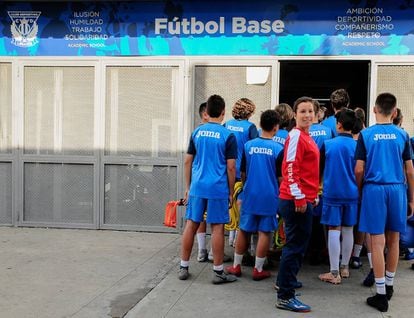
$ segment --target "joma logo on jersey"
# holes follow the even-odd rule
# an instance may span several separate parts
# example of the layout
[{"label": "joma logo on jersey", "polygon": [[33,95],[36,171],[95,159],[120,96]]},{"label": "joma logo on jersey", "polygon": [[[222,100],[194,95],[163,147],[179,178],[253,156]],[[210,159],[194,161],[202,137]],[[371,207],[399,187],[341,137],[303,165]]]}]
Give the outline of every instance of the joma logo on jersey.
[{"label": "joma logo on jersey", "polygon": [[394,134],[374,134],[374,141],[383,140],[390,140],[397,139],[396,135]]},{"label": "joma logo on jersey", "polygon": [[318,131],[310,131],[310,133],[309,133],[311,137],[322,136],[326,136],[326,134],[327,136],[326,131],[320,130],[316,130]]},{"label": "joma logo on jersey", "polygon": [[276,136],[272,138],[274,141],[280,143],[284,145],[285,143],[285,138],[279,137],[280,136]]},{"label": "joma logo on jersey", "polygon": [[250,155],[255,154],[261,154],[272,155],[273,153],[272,149],[268,148],[260,147],[251,147],[248,152]]},{"label": "joma logo on jersey", "polygon": [[205,131],[201,130],[196,134],[196,138],[202,137],[206,137],[219,139],[220,138],[220,134],[219,132],[209,131]]},{"label": "joma logo on jersey", "polygon": [[244,131],[243,127],[232,126],[230,125],[226,127],[228,128],[226,129],[232,130],[230,131],[244,132]]}]

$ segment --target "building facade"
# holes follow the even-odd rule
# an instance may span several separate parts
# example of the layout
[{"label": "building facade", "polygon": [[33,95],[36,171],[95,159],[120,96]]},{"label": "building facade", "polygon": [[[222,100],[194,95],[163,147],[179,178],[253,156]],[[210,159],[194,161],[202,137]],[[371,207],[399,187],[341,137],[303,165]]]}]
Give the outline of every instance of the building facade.
[{"label": "building facade", "polygon": [[386,91],[394,93],[404,114],[403,126],[411,136],[414,132],[413,115],[414,83],[414,4],[409,1],[337,1],[329,7],[322,1],[215,1],[185,1],[44,2],[1,2],[0,10],[0,225],[159,231],[173,231],[162,226],[165,203],[183,196],[183,159],[191,130],[198,124],[198,105],[212,94],[221,94],[227,102],[227,120],[231,115],[230,108],[237,99],[247,96],[257,104],[257,111],[251,120],[257,124],[260,112],[282,102],[292,103],[298,97],[306,94],[327,103],[330,92],[338,88],[345,88],[350,92],[352,107],[363,107],[368,112],[368,121],[373,122],[372,107],[376,94]]}]

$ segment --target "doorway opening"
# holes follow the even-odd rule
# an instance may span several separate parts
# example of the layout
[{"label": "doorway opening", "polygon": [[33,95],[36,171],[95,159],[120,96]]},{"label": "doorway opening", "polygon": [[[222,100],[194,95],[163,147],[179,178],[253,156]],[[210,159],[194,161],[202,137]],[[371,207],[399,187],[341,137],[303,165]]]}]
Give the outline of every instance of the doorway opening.
[{"label": "doorway opening", "polygon": [[280,61],[280,75],[279,98],[279,103],[287,103],[292,106],[296,99],[302,96],[308,96],[317,99],[324,106],[328,109],[328,116],[333,113],[329,100],[330,95],[335,89],[343,88],[348,91],[350,98],[350,108],[360,107],[367,113],[369,98],[369,79],[370,61],[317,61],[311,60],[291,61]]}]

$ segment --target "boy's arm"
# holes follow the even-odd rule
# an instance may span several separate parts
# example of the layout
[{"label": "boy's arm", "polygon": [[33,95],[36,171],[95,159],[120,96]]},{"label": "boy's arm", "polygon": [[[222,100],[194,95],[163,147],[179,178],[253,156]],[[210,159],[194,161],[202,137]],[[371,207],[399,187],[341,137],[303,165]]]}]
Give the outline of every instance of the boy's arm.
[{"label": "boy's arm", "polygon": [[259,134],[257,128],[253,123],[249,128],[249,140],[259,137]]},{"label": "boy's arm", "polygon": [[356,181],[358,188],[359,192],[359,196],[361,197],[362,191],[362,187],[364,178],[365,170],[365,161],[361,160],[357,160],[356,163],[354,171],[355,173]]},{"label": "boy's arm", "polygon": [[186,204],[187,202],[189,192],[191,181],[192,168],[192,164],[194,156],[190,154],[186,154],[184,164],[185,183],[186,189],[185,187],[184,202],[182,203]]},{"label": "boy's arm", "polygon": [[234,134],[231,133],[226,141],[226,152],[225,157],[226,155],[227,171],[227,175],[229,191],[229,205],[233,205],[233,199],[234,189],[236,174],[236,170],[237,148],[237,141],[234,135]]},{"label": "boy's arm", "polygon": [[363,137],[361,132],[359,136],[356,147],[355,152],[355,158],[356,162],[355,166],[354,171],[359,192],[359,196],[361,199],[362,195],[362,189],[365,173],[365,164],[367,156],[367,152],[365,146]]},{"label": "boy's arm", "polygon": [[228,159],[227,162],[227,172],[229,191],[229,205],[231,206],[233,202],[234,187],[235,183],[236,171],[236,160],[234,159]]},{"label": "boy's arm", "polygon": [[242,183],[245,184],[246,178],[246,158],[244,150],[243,152],[241,162],[240,171]]},{"label": "boy's arm", "polygon": [[276,176],[278,181],[279,187],[282,182],[282,169],[283,159],[284,153],[283,148],[282,148],[277,157],[276,162]]},{"label": "boy's arm", "polygon": [[407,160],[404,165],[405,167],[405,172],[407,181],[408,189],[407,197],[408,203],[408,217],[412,217],[414,210],[414,171],[413,164],[411,160]]},{"label": "boy's arm", "polygon": [[325,150],[325,144],[323,141],[323,144],[320,150],[320,157],[319,174],[319,180],[323,180],[323,176],[324,172],[325,164],[326,155]]}]

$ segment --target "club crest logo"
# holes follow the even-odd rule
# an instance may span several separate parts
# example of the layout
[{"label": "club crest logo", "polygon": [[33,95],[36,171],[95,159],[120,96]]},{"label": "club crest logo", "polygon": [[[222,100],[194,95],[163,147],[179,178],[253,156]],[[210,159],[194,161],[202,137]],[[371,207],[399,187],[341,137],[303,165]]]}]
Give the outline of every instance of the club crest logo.
[{"label": "club crest logo", "polygon": [[21,47],[31,47],[39,42],[37,38],[38,28],[37,21],[41,13],[40,11],[8,11],[8,14],[12,21],[11,28],[12,40],[12,44]]}]

